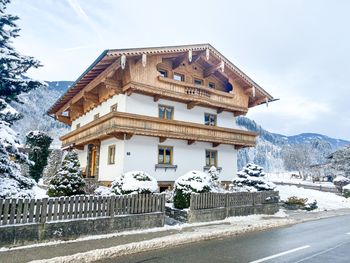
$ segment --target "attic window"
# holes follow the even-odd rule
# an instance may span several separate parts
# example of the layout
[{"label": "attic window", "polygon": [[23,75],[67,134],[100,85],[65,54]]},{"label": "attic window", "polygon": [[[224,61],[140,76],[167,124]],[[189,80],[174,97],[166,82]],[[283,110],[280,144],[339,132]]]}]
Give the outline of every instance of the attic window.
[{"label": "attic window", "polygon": [[215,83],[211,82],[209,82],[208,87],[214,89],[215,89]]},{"label": "attic window", "polygon": [[168,71],[163,69],[159,69],[158,71],[159,71],[161,77],[168,77]]},{"label": "attic window", "polygon": [[194,84],[197,85],[203,85],[203,80],[199,79],[194,78],[196,79],[194,79]]},{"label": "attic window", "polygon": [[177,81],[182,81],[183,83],[185,79],[183,74],[175,73],[173,75],[173,79]]}]

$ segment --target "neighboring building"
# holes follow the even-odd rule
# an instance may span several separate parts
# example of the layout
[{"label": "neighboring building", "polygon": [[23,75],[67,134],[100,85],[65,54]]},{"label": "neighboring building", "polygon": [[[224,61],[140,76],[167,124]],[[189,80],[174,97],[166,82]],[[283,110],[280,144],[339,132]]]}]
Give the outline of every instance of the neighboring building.
[{"label": "neighboring building", "polygon": [[270,95],[209,44],[181,46],[108,50],[104,51],[61,98],[47,112],[60,121],[71,125],[71,132],[61,137],[63,147],[72,147],[78,149],[81,164],[84,168],[86,177],[94,178],[103,183],[109,183],[122,173],[131,170],[143,170],[156,177],[161,188],[170,186],[176,178],[191,170],[206,170],[214,164],[221,171],[220,176],[222,181],[231,181],[237,170],[237,149],[244,147],[251,147],[255,145],[256,133],[237,129],[234,117],[247,114],[248,108],[274,100]]}]

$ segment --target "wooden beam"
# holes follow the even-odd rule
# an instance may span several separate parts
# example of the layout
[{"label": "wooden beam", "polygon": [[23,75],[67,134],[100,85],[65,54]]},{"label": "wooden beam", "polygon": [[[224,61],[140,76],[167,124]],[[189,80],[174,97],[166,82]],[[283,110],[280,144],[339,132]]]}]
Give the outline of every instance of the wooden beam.
[{"label": "wooden beam", "polygon": [[244,148],[244,146],[242,145],[234,145],[234,148],[237,150]]},{"label": "wooden beam", "polygon": [[70,117],[61,115],[56,115],[56,119],[59,120],[59,121],[64,123],[68,125],[71,125],[72,121],[71,121]]},{"label": "wooden beam", "polygon": [[253,107],[258,105],[264,102],[266,102],[266,97],[262,97],[264,98],[260,98],[255,100],[250,103],[249,102],[249,107]]},{"label": "wooden beam", "polygon": [[182,55],[181,55],[174,60],[172,64],[172,68],[173,70],[179,67],[185,60],[188,56],[188,54],[186,53]]},{"label": "wooden beam", "polygon": [[196,140],[188,140],[187,143],[188,145],[192,145],[195,141]]},{"label": "wooden beam", "polygon": [[224,66],[223,66],[224,64],[222,60],[221,62],[217,64],[207,68],[207,69],[204,70],[203,77],[206,78],[213,74],[220,69],[221,69],[222,72],[224,72]]},{"label": "wooden beam", "polygon": [[98,104],[100,103],[99,99],[99,95],[97,94],[96,94],[85,92],[83,96],[83,99],[89,101],[93,102],[94,104]]},{"label": "wooden beam", "polygon": [[58,112],[58,113],[62,113],[64,111],[73,103],[75,103],[80,100],[85,92],[89,92],[99,84],[106,78],[107,78],[110,73],[117,70],[120,66],[121,62],[120,63],[120,58],[119,58],[115,61],[90,82],[78,93],[62,107],[61,108]]},{"label": "wooden beam", "polygon": [[71,147],[79,150],[84,150],[84,145],[74,145]]},{"label": "wooden beam", "polygon": [[117,132],[113,132],[115,133],[110,133],[107,135],[112,136],[119,140],[127,140],[132,139],[130,138],[134,135],[131,133],[127,133]]},{"label": "wooden beam", "polygon": [[90,144],[98,146],[99,144],[100,146],[101,141],[97,139],[95,139],[90,141],[89,141],[85,144]]},{"label": "wooden beam", "polygon": [[221,144],[219,143],[213,143],[212,146],[215,147],[219,146]]},{"label": "wooden beam", "polygon": [[191,101],[193,102],[189,102],[187,105],[187,109],[191,109],[195,107],[195,106],[199,104],[199,102],[195,101]]},{"label": "wooden beam", "polygon": [[224,108],[218,108],[217,111],[218,114],[222,113],[224,110]]},{"label": "wooden beam", "polygon": [[188,63],[191,64],[196,63],[200,58],[206,54],[206,51],[202,51],[192,57],[192,61]]},{"label": "wooden beam", "polygon": [[132,95],[133,91],[133,89],[131,86],[126,92],[127,97],[128,96]]},{"label": "wooden beam", "polygon": [[71,110],[78,113],[78,114],[82,114],[84,112],[83,105],[82,105],[73,104],[69,106],[70,110]]},{"label": "wooden beam", "polygon": [[159,100],[161,96],[159,95],[154,95],[153,98],[154,102],[157,102]]},{"label": "wooden beam", "polygon": [[159,137],[159,142],[161,143],[165,142],[167,138],[165,137]]},{"label": "wooden beam", "polygon": [[246,114],[246,112],[240,111],[234,111],[233,113],[234,117],[243,116],[241,115],[245,116]]}]

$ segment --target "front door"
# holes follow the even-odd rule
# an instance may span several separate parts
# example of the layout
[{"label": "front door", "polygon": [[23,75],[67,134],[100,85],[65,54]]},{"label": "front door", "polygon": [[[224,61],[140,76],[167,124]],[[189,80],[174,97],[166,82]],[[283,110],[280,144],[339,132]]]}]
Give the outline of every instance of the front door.
[{"label": "front door", "polygon": [[87,177],[90,178],[96,178],[97,176],[97,146],[93,145],[89,145],[88,150],[89,148],[88,157],[88,162]]}]

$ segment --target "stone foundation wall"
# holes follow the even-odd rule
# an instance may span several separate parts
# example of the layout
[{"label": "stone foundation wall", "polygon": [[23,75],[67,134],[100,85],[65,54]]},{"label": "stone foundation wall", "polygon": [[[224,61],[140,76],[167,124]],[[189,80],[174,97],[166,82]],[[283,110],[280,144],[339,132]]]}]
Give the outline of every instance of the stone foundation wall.
[{"label": "stone foundation wall", "polygon": [[106,234],[108,233],[125,231],[129,230],[144,229],[164,226],[165,216],[163,212],[153,212],[155,213],[138,214],[109,217],[102,217],[90,219],[78,219],[55,222],[39,223],[31,223],[20,225],[10,225],[0,226],[0,246],[12,246],[36,243],[41,241],[58,240],[67,240],[76,238],[81,236],[88,235]]}]

